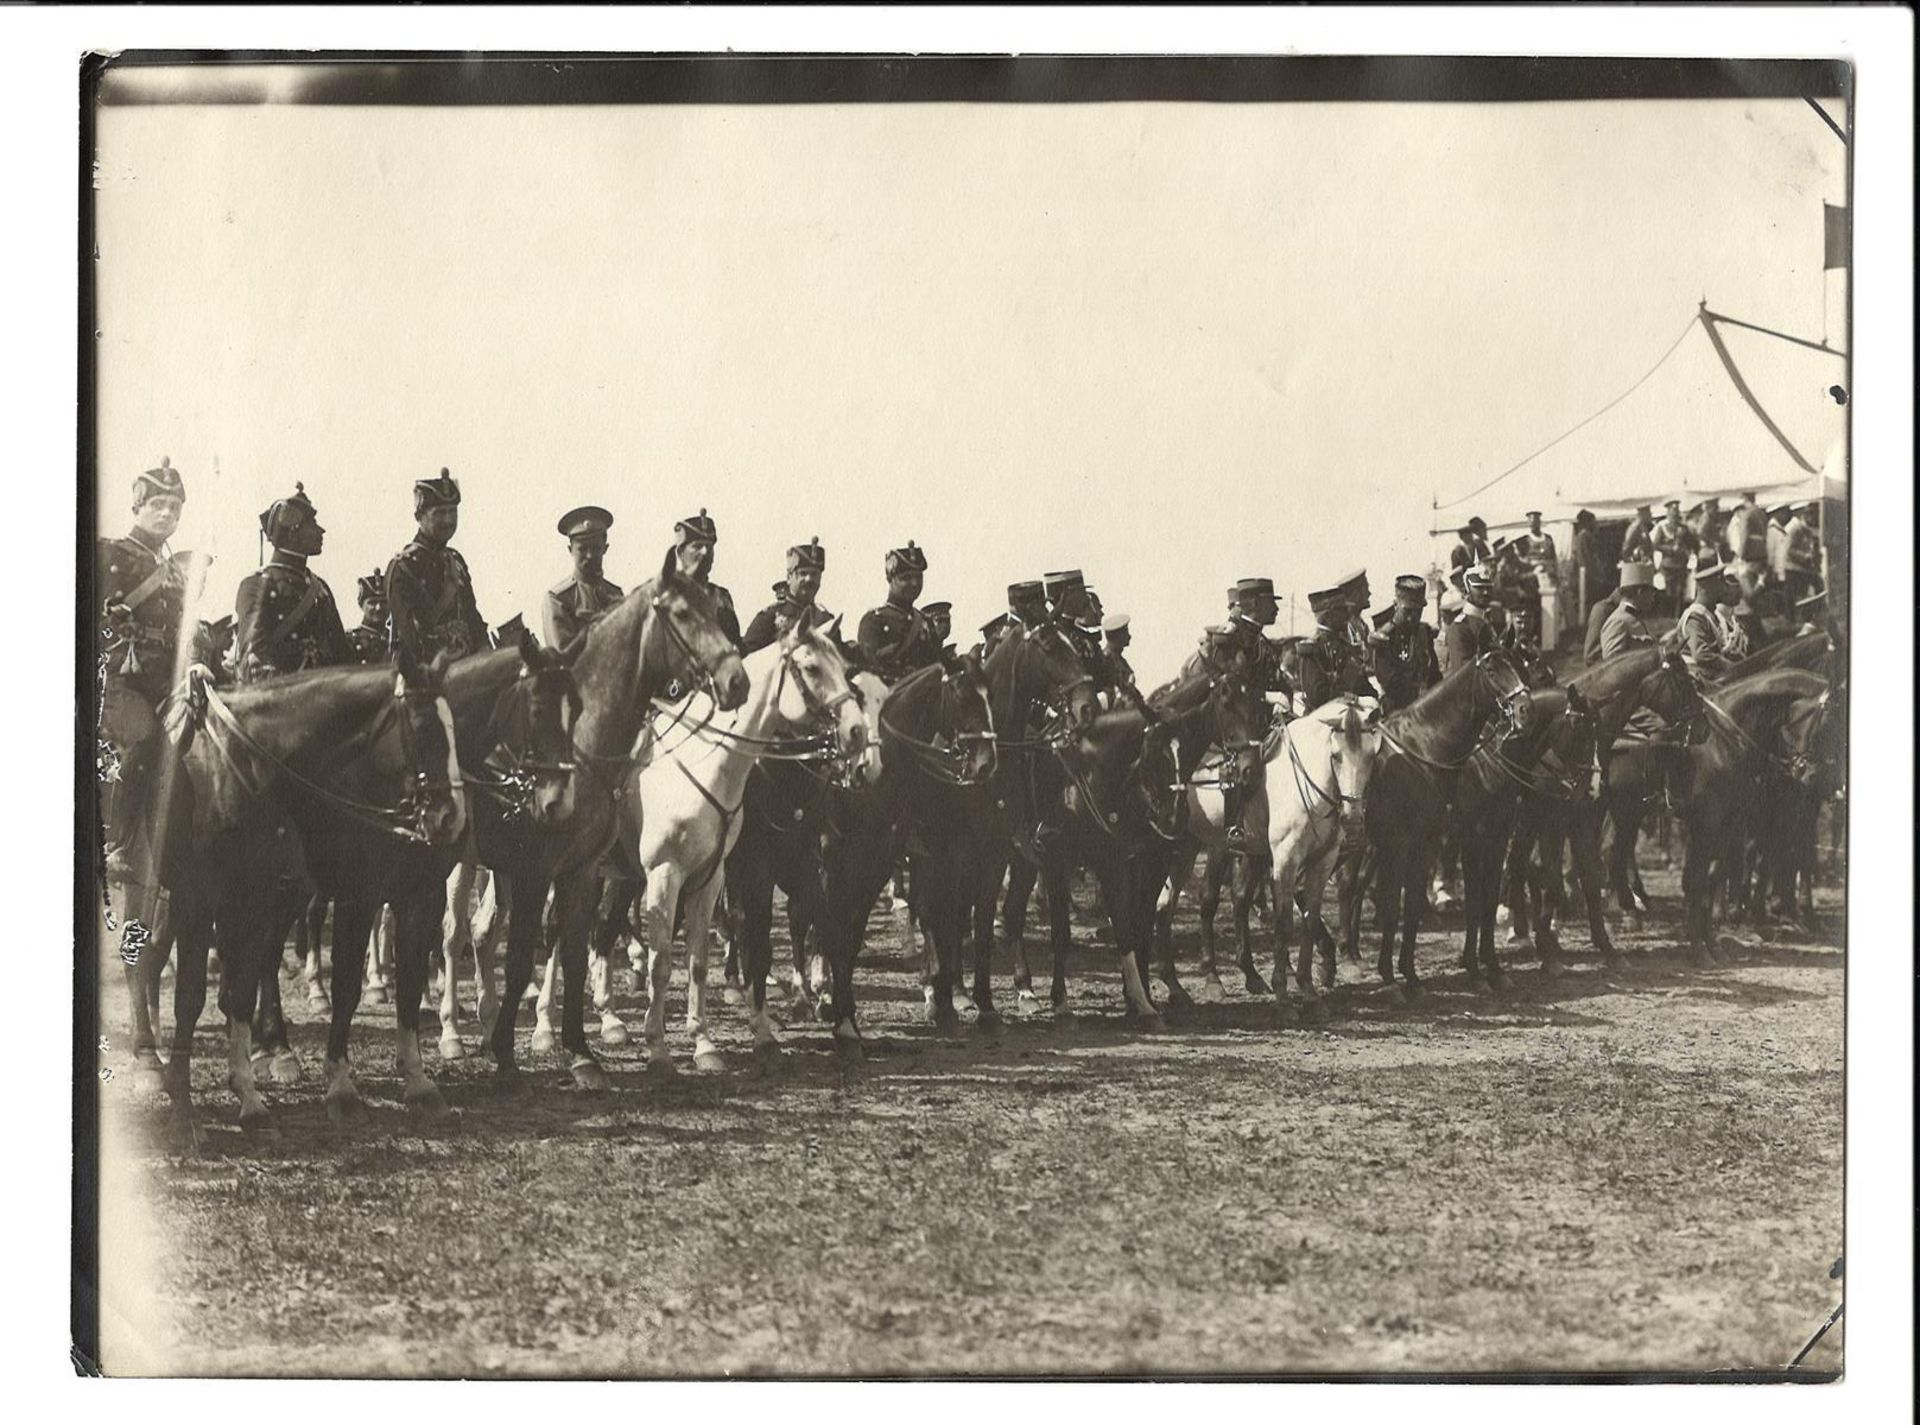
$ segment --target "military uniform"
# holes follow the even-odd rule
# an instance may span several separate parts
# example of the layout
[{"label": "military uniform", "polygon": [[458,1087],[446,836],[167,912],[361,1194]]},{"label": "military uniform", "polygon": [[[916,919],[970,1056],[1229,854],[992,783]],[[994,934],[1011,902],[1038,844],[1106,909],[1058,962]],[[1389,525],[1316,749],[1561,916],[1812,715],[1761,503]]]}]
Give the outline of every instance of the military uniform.
[{"label": "military uniform", "polygon": [[1650,507],[1643,506],[1638,509],[1634,518],[1624,533],[1619,559],[1620,563],[1652,563],[1654,559],[1654,549],[1651,536],[1653,525]]},{"label": "military uniform", "polygon": [[983,656],[989,656],[1011,629],[1032,627],[1045,621],[1046,615],[1042,581],[1017,581],[1007,587],[1008,610],[997,615],[981,628]]},{"label": "military uniform", "polygon": [[[890,684],[916,670],[941,661],[940,643],[926,614],[909,603],[904,605],[894,602],[891,594],[888,601],[870,610],[863,616],[856,635],[859,649],[877,674]],[[911,540],[906,546],[889,551],[884,562],[885,575],[890,581],[904,571],[924,572],[928,565],[924,553]]]},{"label": "military uniform", "polygon": [[[1404,575],[1395,580],[1396,604],[1375,617],[1376,630],[1370,640],[1374,679],[1380,688],[1383,709],[1390,712],[1408,706],[1440,680],[1436,643],[1437,631],[1420,617],[1426,598],[1425,580],[1417,575]],[[1403,620],[1395,617],[1402,606],[1410,610],[1412,617]]]},{"label": "military uniform", "polygon": [[1699,537],[1693,529],[1677,519],[1678,501],[1669,502],[1669,518],[1654,528],[1650,538],[1660,576],[1660,584],[1669,610],[1677,610],[1685,597],[1691,557],[1699,548]]},{"label": "military uniform", "polygon": [[1347,695],[1371,695],[1373,691],[1366,662],[1341,628],[1320,628],[1313,637],[1300,645],[1300,704],[1303,712],[1310,712],[1336,697]]},{"label": "military uniform", "polygon": [[[390,562],[385,575],[390,607],[392,645],[396,651],[404,645],[423,663],[445,650],[454,659],[490,648],[486,622],[478,612],[468,566],[458,550],[419,534]],[[416,515],[436,505],[459,504],[459,488],[444,468],[437,479],[416,482]]]},{"label": "military uniform", "polygon": [[244,577],[236,595],[235,675],[243,685],[265,676],[357,661],[328,584],[306,565],[272,562]]},{"label": "military uniform", "polygon": [[[748,626],[741,639],[742,655],[753,653],[778,641],[783,628],[793,623],[808,630],[831,623],[834,615],[814,601],[801,603],[790,592],[759,612]],[[789,580],[800,571],[824,571],[825,553],[816,538],[808,544],[791,547],[788,552]]]},{"label": "military uniform", "polygon": [[1723,566],[1704,566],[1695,573],[1700,593],[1681,614],[1677,628],[1680,652],[1697,672],[1714,677],[1724,675],[1729,665],[1723,628],[1709,595],[1724,571]]},{"label": "military uniform", "polygon": [[[546,640],[552,647],[565,648],[624,597],[625,590],[603,576],[585,576],[577,572],[548,589],[544,602],[543,617]],[[558,531],[570,541],[578,537],[605,533],[614,520],[610,513],[598,507],[586,506],[570,511],[558,521]]]},{"label": "military uniform", "polygon": [[[145,808],[147,786],[159,724],[156,710],[171,692],[188,591],[191,556],[172,554],[137,528],[122,538],[100,540],[96,547],[97,609],[103,665],[100,735],[112,748],[118,768],[104,780],[102,800],[109,874],[120,878],[134,874],[128,850]],[[135,510],[153,495],[185,499],[184,482],[166,460],[135,480]]]},{"label": "military uniform", "polygon": [[386,599],[385,575],[382,571],[376,570],[357,579],[357,596],[362,609],[362,622],[347,633],[354,660],[364,666],[386,662],[390,655],[390,636],[388,618],[383,609],[377,615],[367,605],[376,601],[383,607]]},{"label": "military uniform", "polygon": [[1446,632],[1446,662],[1449,673],[1458,670],[1498,647],[1498,638],[1482,607],[1477,602],[1468,602]]},{"label": "military uniform", "polygon": [[1623,601],[1608,618],[1601,635],[1600,652],[1603,659],[1612,657],[1635,648],[1653,645],[1656,641],[1641,616]]},{"label": "military uniform", "polygon": [[[728,589],[712,581],[704,571],[693,575],[707,592],[714,605],[715,622],[737,650],[742,650],[742,633],[733,597]],[[675,525],[675,550],[683,549],[691,544],[704,544],[710,548],[717,545],[717,526],[703,506],[696,515],[677,521]],[[785,585],[783,581],[774,586],[776,600],[786,598]]]}]

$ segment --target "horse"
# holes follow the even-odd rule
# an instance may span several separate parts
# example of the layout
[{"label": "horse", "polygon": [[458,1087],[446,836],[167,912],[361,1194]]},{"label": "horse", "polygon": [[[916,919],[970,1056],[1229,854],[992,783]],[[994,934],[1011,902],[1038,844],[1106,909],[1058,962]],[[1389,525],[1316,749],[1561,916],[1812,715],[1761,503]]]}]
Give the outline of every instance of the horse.
[{"label": "horse", "polygon": [[[1413,953],[1425,900],[1428,863],[1438,842],[1459,773],[1494,736],[1524,732],[1530,724],[1532,694],[1510,654],[1496,648],[1455,669],[1410,705],[1380,723],[1386,747],[1374,766],[1364,816],[1365,835],[1375,854],[1382,941],[1379,957],[1380,979],[1392,984],[1396,972],[1393,951],[1396,932],[1400,935],[1399,975],[1403,994],[1412,999],[1422,992]],[[1349,936],[1357,934],[1357,915],[1349,921]]]},{"label": "horse", "polygon": [[634,766],[634,754],[655,698],[675,689],[704,688],[722,712],[740,707],[748,693],[748,677],[737,650],[718,624],[712,596],[705,586],[683,576],[669,551],[656,578],[640,585],[581,633],[567,652],[582,704],[571,728],[571,753],[577,768],[564,814],[544,825],[507,817],[487,799],[478,804],[474,830],[475,855],[504,883],[509,918],[504,988],[488,1041],[499,1092],[524,1093],[526,1084],[515,1057],[520,1004],[530,983],[549,890],[554,895],[559,963],[566,974],[562,1012],[562,1044],[575,1085],[594,1092],[610,1088],[610,1081],[586,1042],[584,1020],[587,971],[586,894],[595,869],[617,840],[620,814],[616,802]]},{"label": "horse", "polygon": [[1509,851],[1506,881],[1512,928],[1509,945],[1527,945],[1538,937],[1543,975],[1558,973],[1562,947],[1555,925],[1565,905],[1563,861],[1569,847],[1587,910],[1590,942],[1612,970],[1622,964],[1605,921],[1600,841],[1606,806],[1605,790],[1612,749],[1632,715],[1644,707],[1669,725],[1687,730],[1704,714],[1698,685],[1679,654],[1653,647],[1630,650],[1588,668],[1567,685],[1585,700],[1592,713],[1594,743],[1590,768],[1551,746],[1532,780],[1536,794],[1522,800]]},{"label": "horse", "polygon": [[[1071,945],[1071,871],[1086,865],[1101,884],[1118,946],[1133,953],[1142,978],[1149,972],[1144,944],[1153,944],[1166,887],[1191,863],[1192,782],[1213,748],[1241,780],[1253,779],[1268,707],[1239,659],[1221,663],[1203,652],[1184,672],[1133,707],[1121,706],[1096,721],[1091,756],[1068,749],[1057,752],[1057,767],[1043,780],[1048,797],[1065,795],[1072,809],[1059,838],[1036,857],[1013,862],[1006,908],[1006,935],[1015,952],[1015,983],[1024,1007],[1037,1005],[1024,943],[1025,912],[1036,871],[1045,876],[1053,955],[1052,1005],[1057,1009],[1066,1001],[1066,955]],[[1179,980],[1168,937],[1160,941],[1154,969],[1165,986],[1169,1005],[1188,1008],[1193,1000]],[[1151,892],[1144,928],[1137,923],[1139,897]]]},{"label": "horse", "polygon": [[[1060,743],[1078,737],[1100,713],[1096,680],[1083,653],[1057,625],[1011,625],[980,663],[995,740],[991,771],[985,779],[954,786],[923,778],[911,800],[908,843],[919,918],[934,949],[934,971],[927,1009],[928,1019],[944,1033],[959,1024],[954,997],[961,978],[961,954],[969,925],[973,934],[974,999],[978,1022],[991,1027],[999,1018],[990,993],[994,915],[1016,843],[1029,838],[1036,819],[1031,772],[1041,756]],[[841,896],[829,952],[851,957],[879,884],[871,893]],[[893,874],[891,847],[884,852],[884,877]]]},{"label": "horse", "polygon": [[[872,672],[855,668],[856,653],[842,649],[866,728],[853,760],[767,754],[756,761],[747,778],[735,842],[726,859],[724,887],[738,932],[728,944],[728,965],[743,962],[741,1001],[752,1015],[764,1015],[767,982],[772,963],[771,930],[775,887],[786,893],[792,958],[792,1001],[801,1019],[816,1015],[819,995],[829,993],[830,974],[823,955],[808,963],[808,944],[827,908],[823,842],[861,815],[861,803],[871,799],[885,774],[880,710],[889,694],[888,685]],[[760,1045],[763,1061],[774,1055],[777,1037]]]},{"label": "horse", "polygon": [[[643,887],[649,987],[646,1031],[649,1069],[672,1072],[665,1022],[676,914],[684,926],[689,960],[687,1027],[694,1039],[693,1065],[700,1072],[721,1072],[726,1064],[707,1032],[705,1001],[709,926],[713,905],[725,881],[725,858],[740,830],[739,821],[747,778],[758,756],[820,748],[815,733],[828,732],[838,755],[854,761],[865,746],[867,726],[843,656],[831,637],[795,622],[777,640],[746,658],[749,693],[732,715],[694,715],[691,699],[677,710],[670,726],[654,738],[650,756],[628,769],[620,799],[617,832],[624,867]],[[759,1054],[777,1041],[764,1006],[764,965],[758,1002],[748,1016]]]},{"label": "horse", "polygon": [[1383,743],[1378,702],[1370,697],[1341,696],[1292,721],[1274,735],[1265,756],[1263,772],[1266,834],[1276,929],[1274,985],[1277,1017],[1288,1019],[1286,907],[1297,909],[1304,923],[1296,980],[1309,1017],[1325,1018],[1325,1005],[1313,985],[1312,962],[1316,938],[1325,945],[1324,974],[1330,991],[1334,980],[1334,943],[1319,923],[1321,897],[1345,839],[1365,834],[1363,818],[1368,784]]},{"label": "horse", "polygon": [[[218,691],[190,670],[185,692],[171,701],[167,721],[171,743],[160,762],[150,837],[159,881],[168,891],[179,952],[172,1051],[162,1078],[182,1125],[192,1137],[191,1062],[194,1029],[205,1003],[208,945],[217,931],[222,969],[220,1004],[228,1019],[229,1083],[239,1102],[239,1122],[248,1132],[271,1128],[271,1115],[259,1097],[251,1063],[252,1016],[270,944],[272,901],[259,891],[283,869],[288,821],[300,830],[307,866],[325,873],[330,846],[324,835],[307,844],[305,830],[329,812],[347,820],[388,852],[409,844],[438,849],[456,842],[467,817],[456,757],[453,717],[442,688],[448,667],[443,657],[424,667],[405,654],[394,668],[327,668]],[[402,1032],[398,1052],[410,1085],[420,1082],[417,1039]],[[135,965],[128,971],[138,1013],[146,1007]],[[403,955],[402,985],[416,966]]]}]

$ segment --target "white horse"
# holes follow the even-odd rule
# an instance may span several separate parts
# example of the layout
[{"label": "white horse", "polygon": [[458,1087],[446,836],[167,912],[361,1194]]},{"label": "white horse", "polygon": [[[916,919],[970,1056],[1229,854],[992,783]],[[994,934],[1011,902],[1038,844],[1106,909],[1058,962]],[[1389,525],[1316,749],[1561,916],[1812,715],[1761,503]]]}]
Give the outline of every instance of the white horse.
[{"label": "white horse", "polygon": [[1312,983],[1312,955],[1318,927],[1326,947],[1326,976],[1330,987],[1333,973],[1333,943],[1320,920],[1321,899],[1345,835],[1362,836],[1363,797],[1383,740],[1377,699],[1350,696],[1338,697],[1290,723],[1276,737],[1265,763],[1265,797],[1277,944],[1274,989],[1278,1010],[1288,1013],[1286,908],[1290,905],[1301,914],[1303,937],[1297,979],[1310,1016],[1323,1017],[1326,1009]]},{"label": "white horse", "polygon": [[[628,860],[645,875],[644,916],[649,986],[646,1032],[650,1068],[671,1071],[665,1021],[676,913],[680,916],[689,953],[687,1027],[694,1038],[694,1065],[701,1072],[720,1072],[726,1065],[707,1032],[705,1000],[711,912],[724,883],[724,860],[736,840],[747,778],[758,756],[796,751],[799,740],[831,729],[837,753],[849,758],[867,755],[868,722],[834,639],[794,625],[776,642],[745,658],[751,688],[746,702],[733,713],[717,713],[703,693],[688,698],[656,738],[649,757],[628,774],[620,809],[620,842]],[[778,1042],[764,1004],[749,1014],[757,1051],[768,1051]]]},{"label": "white horse", "polygon": [[494,975],[495,953],[504,928],[501,911],[505,903],[493,872],[473,861],[462,861],[453,868],[447,879],[447,901],[442,924],[443,969],[439,988],[440,1054],[444,1060],[462,1059],[466,1052],[459,1033],[458,969],[466,953],[472,952],[476,985],[476,1015],[482,1039],[490,1035],[499,1004]]}]

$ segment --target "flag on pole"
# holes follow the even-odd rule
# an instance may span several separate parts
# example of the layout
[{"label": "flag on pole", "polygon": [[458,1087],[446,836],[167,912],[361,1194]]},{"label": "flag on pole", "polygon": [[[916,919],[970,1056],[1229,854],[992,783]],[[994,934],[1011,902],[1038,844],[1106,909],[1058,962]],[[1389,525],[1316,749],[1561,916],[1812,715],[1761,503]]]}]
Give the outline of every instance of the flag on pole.
[{"label": "flag on pole", "polygon": [[1823,270],[1849,269],[1850,229],[1849,209],[1824,203],[1824,239],[1825,253]]}]

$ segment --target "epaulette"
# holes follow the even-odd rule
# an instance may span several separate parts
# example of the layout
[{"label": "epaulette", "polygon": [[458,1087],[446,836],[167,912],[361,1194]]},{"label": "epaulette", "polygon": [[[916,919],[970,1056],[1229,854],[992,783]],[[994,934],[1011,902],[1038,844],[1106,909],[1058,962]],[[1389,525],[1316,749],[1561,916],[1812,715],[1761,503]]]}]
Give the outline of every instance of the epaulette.
[{"label": "epaulette", "polygon": [[578,582],[577,578],[573,576],[568,576],[551,587],[547,592],[551,595],[558,596],[577,586]]}]

